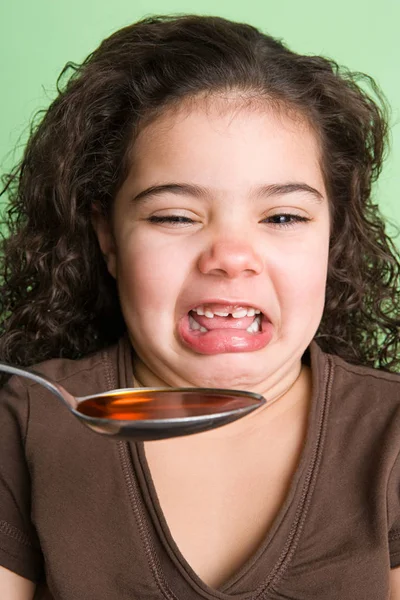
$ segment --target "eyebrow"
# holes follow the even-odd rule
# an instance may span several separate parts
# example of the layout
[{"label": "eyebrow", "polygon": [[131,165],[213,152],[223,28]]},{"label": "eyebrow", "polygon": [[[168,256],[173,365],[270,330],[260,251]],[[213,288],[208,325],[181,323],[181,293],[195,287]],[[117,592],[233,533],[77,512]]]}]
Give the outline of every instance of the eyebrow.
[{"label": "eyebrow", "polygon": [[[204,199],[210,196],[210,190],[204,187],[195,184],[177,183],[168,183],[159,185],[151,186],[140,192],[134,196],[133,201],[141,200],[167,192],[178,195],[190,195],[197,198]],[[288,182],[281,184],[270,184],[259,186],[253,190],[253,195],[258,198],[280,196],[295,193],[306,193],[312,196],[319,202],[323,199],[323,195],[315,188],[303,182]]]}]

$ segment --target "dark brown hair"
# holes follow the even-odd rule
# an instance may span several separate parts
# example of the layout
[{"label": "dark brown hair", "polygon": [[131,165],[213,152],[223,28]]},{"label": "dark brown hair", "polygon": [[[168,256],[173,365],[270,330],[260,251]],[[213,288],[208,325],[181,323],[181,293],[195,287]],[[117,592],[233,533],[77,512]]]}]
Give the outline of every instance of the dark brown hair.
[{"label": "dark brown hair", "polygon": [[7,233],[2,245],[0,307],[1,322],[0,357],[8,361],[27,365],[52,357],[78,357],[115,342],[125,329],[119,306],[115,283],[107,272],[90,222],[93,201],[108,215],[116,193],[127,174],[129,151],[140,123],[182,99],[234,90],[246,95],[258,95],[303,114],[317,132],[322,150],[322,165],[333,215],[329,268],[324,315],[316,338],[321,347],[352,362],[393,370],[399,365],[399,254],[387,234],[377,205],[371,198],[371,187],[381,170],[387,132],[385,101],[371,78],[341,70],[335,62],[318,56],[304,56],[291,52],[284,44],[250,26],[219,18],[188,15],[180,17],[161,16],[144,19],[113,34],[80,65],[67,64],[59,78],[59,94],[32,133],[21,162],[3,183],[10,202],[4,216]]}]

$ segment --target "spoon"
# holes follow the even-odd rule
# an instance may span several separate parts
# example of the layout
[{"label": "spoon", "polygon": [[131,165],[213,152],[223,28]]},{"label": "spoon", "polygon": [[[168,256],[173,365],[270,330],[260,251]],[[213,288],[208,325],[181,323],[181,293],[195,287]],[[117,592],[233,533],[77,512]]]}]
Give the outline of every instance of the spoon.
[{"label": "spoon", "polygon": [[30,379],[42,385],[60,399],[73,415],[94,432],[110,436],[137,441],[150,441],[192,434],[216,428],[241,418],[265,404],[267,400],[262,396],[251,392],[223,389],[201,388],[130,388],[118,389],[81,397],[75,397],[59,384],[31,369],[16,367],[0,362],[0,371]]}]

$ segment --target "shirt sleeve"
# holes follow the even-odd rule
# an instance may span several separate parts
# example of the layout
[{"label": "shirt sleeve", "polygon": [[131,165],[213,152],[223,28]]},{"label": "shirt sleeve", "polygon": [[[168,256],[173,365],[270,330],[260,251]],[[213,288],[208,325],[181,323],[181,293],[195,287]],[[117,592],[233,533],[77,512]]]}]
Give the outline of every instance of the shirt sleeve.
[{"label": "shirt sleeve", "polygon": [[393,568],[400,566],[400,453],[399,453],[396,460],[390,475],[388,489],[387,505],[388,509],[388,524],[389,532],[388,536],[390,557],[390,566]]},{"label": "shirt sleeve", "polygon": [[32,581],[39,582],[43,576],[43,560],[37,535],[30,518],[31,507],[30,477],[25,455],[24,446],[29,417],[29,399],[28,390],[18,378],[12,378],[0,390],[0,565]]}]

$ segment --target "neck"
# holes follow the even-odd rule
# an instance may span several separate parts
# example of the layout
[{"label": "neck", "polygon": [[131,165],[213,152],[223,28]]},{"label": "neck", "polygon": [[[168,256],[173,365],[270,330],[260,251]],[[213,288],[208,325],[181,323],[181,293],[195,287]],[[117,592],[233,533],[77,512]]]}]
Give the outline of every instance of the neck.
[{"label": "neck", "polygon": [[[302,422],[305,429],[312,393],[311,369],[299,362],[297,370],[291,370],[291,376],[281,380],[280,384],[268,389],[267,394],[254,390],[266,397],[267,402],[263,407],[232,423],[227,427],[223,427],[197,434],[195,438],[220,441],[249,435],[258,431],[265,433],[267,428],[273,436],[275,431],[279,431],[282,422],[291,419]],[[134,387],[170,387],[160,380],[156,382],[152,379],[151,383],[146,385],[146,378],[139,377],[134,372]]]}]

